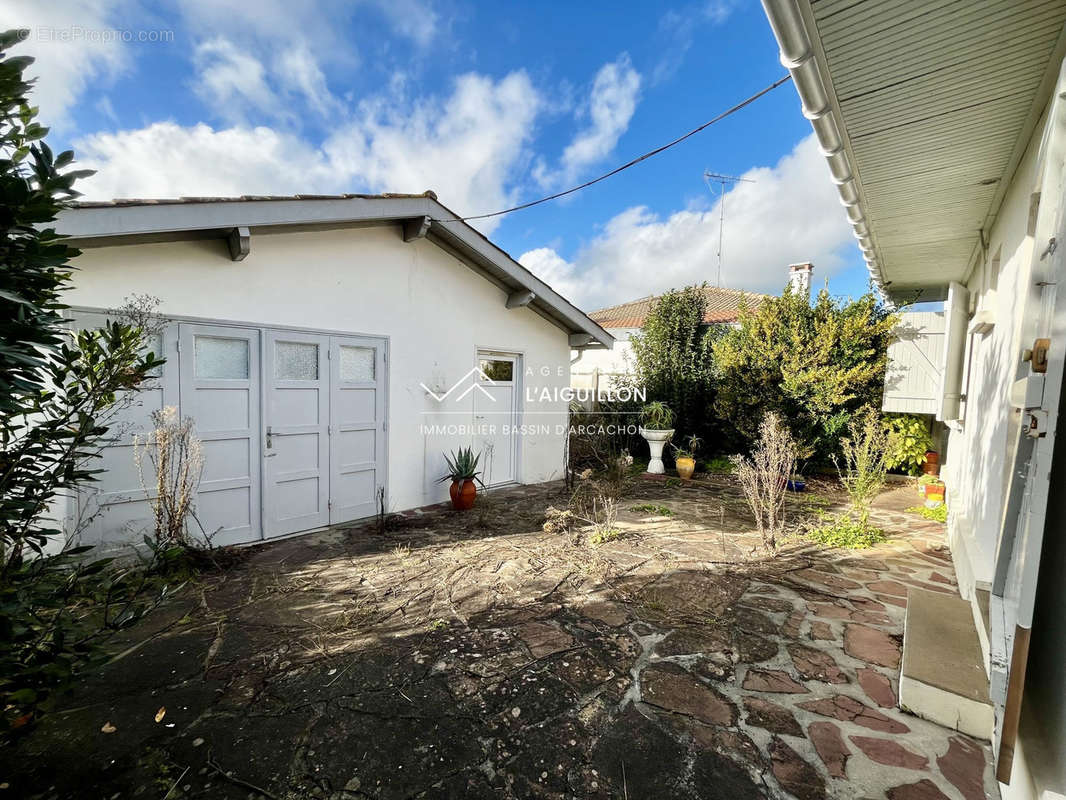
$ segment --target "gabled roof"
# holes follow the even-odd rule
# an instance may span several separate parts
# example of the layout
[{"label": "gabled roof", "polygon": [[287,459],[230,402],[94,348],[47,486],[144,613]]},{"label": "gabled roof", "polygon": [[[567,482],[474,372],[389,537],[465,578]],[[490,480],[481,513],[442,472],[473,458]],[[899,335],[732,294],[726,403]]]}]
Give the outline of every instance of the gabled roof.
[{"label": "gabled roof", "polygon": [[[755,310],[763,303],[767,296],[738,290],[713,287],[702,287],[706,303],[704,318],[704,324],[723,324],[738,321],[741,297],[749,309]],[[660,296],[648,296],[630,302],[590,312],[589,317],[606,329],[628,328],[642,328]]]},{"label": "gabled roof", "polygon": [[780,49],[781,61],[793,77],[806,116],[812,124],[875,283],[893,297],[911,299],[919,289],[923,300],[941,299],[949,282],[964,280],[996,215],[1029,139],[1050,96],[1066,46],[1066,4],[1059,0],[985,0],[910,2],[903,0],[762,0]]},{"label": "gabled roof", "polygon": [[615,340],[604,329],[488,239],[438,202],[433,192],[421,194],[362,194],[214,197],[191,197],[168,199],[132,199],[80,202],[61,212],[52,228],[71,238],[71,244],[81,248],[138,243],[213,238],[229,240],[233,260],[244,258],[256,233],[324,229],[378,225],[396,225],[405,242],[423,238],[441,247],[507,293],[508,308],[526,306],[569,333],[571,347],[601,346],[610,348]]}]

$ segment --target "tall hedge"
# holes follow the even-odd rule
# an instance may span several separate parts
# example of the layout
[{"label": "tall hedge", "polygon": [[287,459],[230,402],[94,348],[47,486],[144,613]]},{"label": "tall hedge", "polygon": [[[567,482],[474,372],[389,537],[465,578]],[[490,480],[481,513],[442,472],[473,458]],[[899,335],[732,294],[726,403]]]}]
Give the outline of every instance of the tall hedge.
[{"label": "tall hedge", "polygon": [[712,350],[718,372],[715,412],[752,440],[767,412],[778,412],[799,444],[803,459],[826,460],[836,451],[839,438],[854,413],[865,406],[880,407],[883,393],[888,343],[896,317],[870,293],[854,300],[834,300],[824,288],[812,302],[788,289],[782,296],[769,298],[756,310],[742,309],[738,327],[717,340]]},{"label": "tall hedge", "polygon": [[635,385],[644,387],[649,401],[658,400],[666,403],[675,413],[676,442],[690,434],[700,435],[712,449],[719,432],[714,412],[715,385],[713,359],[713,343],[718,334],[715,329],[704,324],[706,299],[701,287],[693,286],[667,292],[657,301],[649,315],[642,332],[632,337],[633,364],[630,379]]}]

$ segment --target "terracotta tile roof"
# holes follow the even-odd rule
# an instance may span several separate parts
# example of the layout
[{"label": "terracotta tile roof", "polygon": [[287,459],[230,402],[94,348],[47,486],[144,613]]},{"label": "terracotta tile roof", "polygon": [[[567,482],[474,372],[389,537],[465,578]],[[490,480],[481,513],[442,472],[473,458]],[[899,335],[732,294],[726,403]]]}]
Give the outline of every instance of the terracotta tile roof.
[{"label": "terracotta tile roof", "polygon": [[[735,322],[739,317],[740,298],[744,298],[749,308],[754,309],[759,307],[768,296],[739,290],[711,287],[702,287],[706,300],[706,308],[704,318],[705,324],[719,324]],[[590,312],[588,316],[606,329],[617,328],[642,328],[659,296],[649,296],[626,303]]]}]

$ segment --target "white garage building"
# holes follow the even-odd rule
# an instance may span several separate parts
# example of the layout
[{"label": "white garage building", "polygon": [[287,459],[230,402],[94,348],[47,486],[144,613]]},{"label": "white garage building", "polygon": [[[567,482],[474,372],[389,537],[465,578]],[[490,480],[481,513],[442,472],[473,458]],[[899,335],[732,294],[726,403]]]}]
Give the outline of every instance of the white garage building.
[{"label": "white garage building", "polygon": [[204,471],[196,506],[200,521],[218,545],[254,542],[372,516],[382,503],[391,512],[445,500],[443,453],[467,444],[482,452],[486,482],[497,485],[546,481],[562,475],[568,404],[555,390],[568,386],[571,348],[610,347],[612,336],[428,194],[412,195],[136,200],[84,204],[63,212],[55,227],[81,249],[69,302],[76,326],[98,325],[132,293],[157,297],[165,324],[155,346],[168,360],[103,458],[101,482],[69,508],[68,525],[86,543],[136,542],[149,527],[151,517],[133,457],[132,436],[146,430],[149,412],[168,405],[193,418],[204,448]]}]

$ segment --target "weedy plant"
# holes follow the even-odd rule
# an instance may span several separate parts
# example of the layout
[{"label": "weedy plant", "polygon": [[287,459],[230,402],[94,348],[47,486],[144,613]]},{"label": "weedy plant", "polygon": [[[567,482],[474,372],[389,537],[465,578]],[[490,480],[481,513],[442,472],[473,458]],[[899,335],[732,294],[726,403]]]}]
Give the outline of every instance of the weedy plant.
[{"label": "weedy plant", "polygon": [[841,482],[849,497],[850,507],[847,513],[835,517],[810,531],[811,538],[827,546],[859,549],[871,547],[885,538],[883,531],[869,524],[870,505],[885,485],[890,437],[875,410],[867,408],[850,421],[847,436],[841,439],[842,459],[834,458]]},{"label": "weedy plant", "polygon": [[784,532],[786,518],[784,506],[788,477],[792,473],[796,458],[796,445],[791,435],[776,413],[770,412],[765,417],[760,427],[759,437],[750,457],[735,455],[730,458],[731,463],[756,522],[757,529],[765,547],[772,551],[776,549],[778,537]]},{"label": "weedy plant", "polygon": [[841,439],[842,460],[833,459],[842,483],[848,495],[852,511],[863,526],[868,523],[870,505],[884,487],[887,473],[887,458],[890,440],[880,420],[879,414],[873,408],[867,408],[853,419],[848,426],[849,435]]}]

